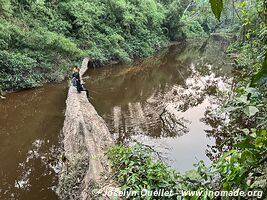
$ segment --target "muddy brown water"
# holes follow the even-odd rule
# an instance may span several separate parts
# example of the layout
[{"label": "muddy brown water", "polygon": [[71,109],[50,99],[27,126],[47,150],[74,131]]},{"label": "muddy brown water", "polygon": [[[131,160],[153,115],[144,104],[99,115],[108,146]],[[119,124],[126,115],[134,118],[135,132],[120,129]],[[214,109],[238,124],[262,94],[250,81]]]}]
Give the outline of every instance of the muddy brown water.
[{"label": "muddy brown water", "polygon": [[99,113],[105,120],[114,137],[118,143],[125,143],[132,144],[137,141],[150,146],[157,151],[161,153],[162,158],[172,167],[182,172],[193,168],[193,164],[200,160],[204,160],[206,164],[212,163],[207,156],[207,145],[212,146],[216,144],[214,138],[208,138],[205,131],[210,129],[211,125],[203,122],[207,114],[208,109],[216,107],[222,102],[218,100],[218,96],[222,96],[227,97],[232,82],[231,73],[231,65],[223,53],[225,46],[222,46],[220,41],[210,41],[203,52],[200,44],[191,44],[186,47],[182,45],[174,45],[163,51],[157,55],[142,62],[139,62],[132,65],[114,65],[89,70],[85,77],[86,87],[90,90],[91,101]]},{"label": "muddy brown water", "polygon": [[[99,113],[105,120],[114,137],[118,143],[132,143],[136,141],[146,144],[159,151],[169,165],[182,172],[192,169],[192,165],[202,158],[208,165],[210,161],[206,155],[207,145],[213,145],[215,142],[213,138],[208,138],[205,131],[210,129],[214,124],[208,124],[207,111],[209,107],[215,107],[222,102],[218,100],[218,95],[227,96],[227,92],[231,86],[231,68],[223,54],[224,48],[220,42],[212,41],[206,46],[205,51],[201,50],[201,44],[172,46],[162,51],[155,56],[131,65],[115,65],[89,70],[85,77],[86,86],[90,91],[91,101]],[[68,87],[66,83],[55,85],[46,85],[40,88],[12,93],[7,95],[7,99],[0,101],[0,200],[13,199],[26,200],[45,199],[54,200],[58,199],[53,189],[57,182],[57,174],[60,170],[59,158],[61,130],[63,126],[65,105]]]},{"label": "muddy brown water", "polygon": [[9,199],[23,200],[47,199],[51,200],[58,199],[52,188],[57,182],[56,174],[59,169],[58,161],[60,144],[59,143],[60,132],[63,126],[64,116],[65,102],[67,94],[67,84],[61,84],[57,85],[45,85],[44,87],[31,90],[22,91],[9,94],[5,100],[0,101],[0,165],[0,200],[11,200]]}]

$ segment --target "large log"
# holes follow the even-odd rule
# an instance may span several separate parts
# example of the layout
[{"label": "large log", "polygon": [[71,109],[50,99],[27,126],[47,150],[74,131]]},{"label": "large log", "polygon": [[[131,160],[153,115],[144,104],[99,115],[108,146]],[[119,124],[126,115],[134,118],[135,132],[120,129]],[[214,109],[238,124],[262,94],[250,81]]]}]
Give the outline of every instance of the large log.
[{"label": "large log", "polygon": [[[109,166],[108,161],[104,153],[109,146],[114,142],[105,122],[101,116],[99,116],[92,104],[88,100],[85,92],[78,93],[75,87],[70,86],[66,103],[65,119],[64,123],[63,132],[64,139],[63,140],[65,155],[67,162],[71,163],[75,159],[77,155],[88,155],[89,165],[88,169],[78,190],[80,194],[78,194],[80,199],[90,199],[91,191],[94,185],[103,183],[103,177],[107,177],[111,170]],[[83,60],[82,65],[80,70],[80,74],[81,78],[87,69],[89,59],[87,58]],[[64,170],[66,170],[68,164],[66,164]]]}]

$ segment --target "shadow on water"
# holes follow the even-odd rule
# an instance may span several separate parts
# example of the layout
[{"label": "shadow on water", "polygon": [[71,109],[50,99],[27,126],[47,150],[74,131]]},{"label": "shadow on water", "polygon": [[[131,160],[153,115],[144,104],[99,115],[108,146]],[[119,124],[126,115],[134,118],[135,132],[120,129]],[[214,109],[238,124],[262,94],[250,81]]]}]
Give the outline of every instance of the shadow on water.
[{"label": "shadow on water", "polygon": [[47,85],[41,88],[8,94],[6,99],[0,102],[0,147],[0,156],[1,160],[0,165],[0,199],[18,199],[22,200],[37,199],[46,199],[53,200],[58,199],[52,188],[57,183],[56,173],[59,171],[57,159],[60,146],[59,142],[60,132],[63,126],[64,116],[65,102],[67,91],[66,84],[61,84],[57,85]]},{"label": "shadow on water", "polygon": [[189,44],[185,46],[174,45],[154,56],[141,62],[135,63],[131,65],[113,65],[104,68],[90,69],[85,78],[86,86],[89,90],[92,97],[92,102],[99,113],[103,116],[118,143],[130,143],[135,140],[151,146],[165,155],[169,159],[168,163],[173,167],[181,171],[192,168],[192,164],[203,158],[208,164],[210,162],[206,155],[207,145],[214,145],[214,139],[206,136],[205,130],[209,129],[210,125],[202,122],[207,107],[214,107],[218,106],[218,96],[225,96],[231,88],[231,64],[227,60],[222,50],[225,48],[220,41],[211,40],[206,46],[205,51],[199,51],[201,44]]}]

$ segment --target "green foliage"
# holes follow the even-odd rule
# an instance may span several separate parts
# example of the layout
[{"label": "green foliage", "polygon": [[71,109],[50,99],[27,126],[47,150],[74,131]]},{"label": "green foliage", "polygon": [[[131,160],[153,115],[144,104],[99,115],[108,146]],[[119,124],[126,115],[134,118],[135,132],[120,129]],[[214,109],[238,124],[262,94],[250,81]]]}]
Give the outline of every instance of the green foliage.
[{"label": "green foliage", "polygon": [[265,111],[265,104],[266,98],[262,92],[259,89],[251,87],[240,87],[237,95],[232,101],[228,103],[227,107],[223,110],[229,113],[230,117],[234,119],[238,119],[240,123],[244,121],[246,121],[246,123],[253,124],[258,124],[258,123],[254,121],[257,120],[257,118],[261,118]]},{"label": "green foliage", "polygon": [[[246,28],[243,33],[242,43],[237,43],[232,48],[235,53],[239,52],[240,56],[236,61],[241,69],[239,74],[242,79],[238,80],[237,86],[234,97],[228,101],[222,110],[224,114],[226,121],[222,126],[218,127],[218,134],[223,132],[225,136],[219,139],[225,141],[221,144],[221,148],[225,150],[217,160],[213,162],[212,166],[206,167],[202,161],[196,165],[197,169],[187,172],[183,177],[171,171],[172,176],[166,176],[162,170],[168,171],[168,169],[158,161],[153,161],[151,153],[143,147],[137,146],[129,148],[118,146],[113,147],[109,150],[108,155],[112,162],[114,169],[121,169],[116,172],[116,177],[124,190],[135,190],[140,191],[143,187],[157,189],[166,186],[156,178],[151,179],[151,177],[162,177],[168,183],[166,187],[176,191],[180,189],[192,191],[217,191],[224,190],[228,191],[239,190],[246,192],[255,190],[259,191],[257,198],[263,198],[267,191],[267,170],[266,172],[267,164],[267,121],[266,70],[266,23],[256,15],[252,3],[250,8],[242,13],[246,16],[253,16],[249,19],[245,19],[242,27]],[[212,9],[217,19],[219,19],[222,11],[222,2],[212,1]],[[198,197],[191,197],[187,196],[183,199],[213,199],[214,197],[208,193],[204,192]],[[258,9],[256,14],[266,13],[266,10]],[[263,6],[262,1],[257,1],[255,7]],[[184,33],[191,28],[186,21],[187,28],[184,27]],[[192,17],[188,12],[180,18]],[[200,27],[195,22],[191,24],[195,27]],[[250,74],[255,74],[252,80]],[[228,199],[229,197],[222,197],[222,199]],[[251,23],[257,19],[257,23]],[[194,32],[200,32],[200,28]],[[247,5],[243,3],[242,7]],[[248,25],[251,30],[247,29]],[[152,183],[151,187],[148,183]]]},{"label": "green foliage", "polygon": [[62,34],[51,32],[44,28],[29,29],[29,27],[24,27],[22,22],[18,21],[14,24],[2,19],[0,19],[0,39],[1,53],[0,57],[1,67],[0,84],[4,90],[6,90],[35,87],[40,85],[44,79],[49,79],[50,73],[63,69],[65,65],[70,65],[69,62],[73,62],[80,58],[85,54],[81,51],[73,41],[65,37]]},{"label": "green foliage", "polygon": [[[263,173],[262,168],[263,163],[261,161],[266,155],[267,143],[266,130],[262,129],[251,129],[247,135],[238,143],[234,146],[238,149],[231,150],[226,153],[216,162],[215,166],[219,170],[221,177],[221,185],[224,189],[228,190],[239,189],[245,191],[256,189],[261,189],[263,190],[265,186],[261,184],[260,188],[253,188],[259,177],[265,177],[257,173]],[[264,179],[266,180],[266,176]]]},{"label": "green foliage", "polygon": [[166,43],[167,39],[164,35],[161,26],[165,15],[165,11],[162,6],[155,1],[151,0],[141,1],[127,1],[123,0],[119,1],[93,1],[87,2],[80,0],[75,0],[77,1],[61,3],[61,12],[64,16],[68,16],[67,20],[73,27],[72,35],[77,38],[80,46],[84,49],[88,50],[88,54],[95,59],[102,61],[104,63],[110,60],[114,60],[118,59],[121,61],[132,59],[136,57],[143,57],[148,56],[155,52],[156,49],[162,47]]},{"label": "green foliage", "polygon": [[[121,189],[127,191],[134,191],[141,192],[142,189],[146,189],[151,191],[155,191],[160,189],[171,190],[177,193],[177,185],[178,175],[164,164],[162,162],[154,160],[151,153],[148,149],[140,145],[136,145],[132,147],[114,146],[110,148],[107,154],[109,159],[112,161],[112,166],[115,170],[116,176],[117,181],[121,184]],[[121,169],[117,171],[116,169]]]},{"label": "green foliage", "polygon": [[266,86],[267,82],[267,52],[265,55],[265,58],[260,70],[253,76],[251,82],[251,86],[254,86],[258,84],[259,85],[263,85],[265,84]]},{"label": "green foliage", "polygon": [[11,8],[11,4],[10,0],[0,0],[0,14],[3,15],[8,16],[10,15],[12,11]]},{"label": "green foliage", "polygon": [[[57,3],[42,0],[34,1],[12,1],[2,0],[0,10],[1,14],[0,21],[0,50],[6,50],[6,54],[12,54],[8,58],[17,53],[36,61],[35,65],[30,72],[36,74],[43,79],[49,80],[50,74],[54,73],[58,71],[65,73],[63,69],[65,69],[83,58],[87,56],[104,64],[113,60],[124,62],[128,62],[135,58],[140,58],[149,56],[157,50],[167,44],[168,38],[163,30],[164,21],[166,17],[167,9],[160,3],[155,0],[131,1],[122,0],[118,1],[113,0],[109,1],[102,0],[98,1],[93,0],[89,1],[81,0],[59,2]],[[16,89],[35,86],[35,82],[42,83],[34,78],[27,80],[28,76],[21,75],[16,82],[11,85],[10,81],[0,82],[4,90],[12,88]],[[7,64],[12,62],[7,60],[5,67],[9,67]],[[11,73],[12,79],[15,79],[15,75]],[[28,80],[31,84],[25,84]],[[1,80],[5,80],[4,76]],[[4,70],[9,73],[7,69]]]},{"label": "green foliage", "polygon": [[[4,91],[11,88],[17,89],[28,87],[33,87],[40,84],[40,80],[51,80],[51,74],[67,74],[66,69],[79,61],[86,56],[102,64],[112,61],[129,62],[135,58],[141,58],[149,56],[167,44],[169,39],[174,40],[202,36],[206,36],[214,24],[210,16],[206,13],[208,2],[198,0],[191,2],[180,0],[159,1],[155,0],[130,1],[124,0],[112,0],[108,1],[102,0],[98,1],[94,0],[87,1],[83,0],[52,2],[41,0],[36,1],[2,0],[0,10],[1,14],[0,21],[0,50],[6,50],[6,53],[14,54],[18,53],[23,56],[35,60],[37,66],[32,66],[32,73],[38,75],[38,80],[33,77],[28,85],[19,81],[27,82],[27,76],[21,76],[16,83],[12,84],[10,82],[0,83]],[[14,73],[11,79],[15,79]]]},{"label": "green foliage", "polygon": [[5,51],[0,51],[0,69],[1,73],[0,78],[1,88],[6,89],[13,89],[24,88],[35,87],[41,84],[41,77],[36,73],[35,72],[36,67],[37,69],[37,64],[36,60],[18,53],[8,53],[10,52],[3,50]]},{"label": "green foliage", "polygon": [[[266,131],[267,117],[266,74],[266,56],[264,59],[264,54],[266,54],[266,45],[261,41],[266,41],[266,37],[262,37],[266,29],[266,24],[259,22],[253,25],[256,27],[249,31],[252,34],[244,39],[240,45],[240,41],[231,46],[233,52],[239,52],[239,57],[237,60],[240,78],[238,80],[234,98],[229,101],[222,111],[226,113],[227,121],[220,129],[220,132],[229,133],[222,139],[226,141],[224,145],[231,149],[223,154],[213,166],[219,173],[221,178],[219,182],[221,187],[227,190],[238,189],[245,191],[252,190],[260,190],[266,193],[266,179],[267,143]],[[246,18],[247,23],[243,24],[243,27],[247,27],[250,23]],[[244,11],[247,16],[251,14],[249,10]],[[250,20],[254,20],[260,16],[255,15]],[[252,79],[249,74],[255,74]],[[250,11],[254,13],[254,9]]]},{"label": "green foliage", "polygon": [[[258,184],[259,181],[267,182],[266,177],[266,172],[264,169],[266,168],[267,148],[267,136],[266,138],[267,122],[267,99],[266,92],[264,87],[249,87],[239,86],[236,95],[227,105],[224,110],[228,116],[229,123],[226,124],[220,129],[225,130],[230,126],[232,131],[231,135],[228,135],[226,139],[231,140],[232,150],[227,152],[215,163],[215,167],[219,170],[221,177],[221,184],[223,188],[228,190],[233,189],[240,189],[246,191],[256,189],[265,191],[266,184]],[[249,80],[245,83],[248,84]]]},{"label": "green foliage", "polygon": [[191,20],[193,19],[187,16],[183,16],[181,19],[181,21],[184,25],[181,29],[188,39],[189,38],[204,37],[208,36],[207,35],[204,30],[200,23],[196,20]]},{"label": "green foliage", "polygon": [[[208,1],[196,0],[190,2],[181,0],[175,0],[177,1],[173,1],[172,5],[173,7],[177,7],[181,10],[176,14],[177,16],[179,12],[179,17],[174,15],[174,18],[169,20],[170,22],[175,24],[174,26],[174,30],[170,29],[174,33],[176,33],[175,30],[180,32],[180,36],[188,38],[207,37],[210,33],[215,31],[218,24],[218,23],[214,18],[212,14],[212,12],[210,12],[210,6]],[[174,12],[174,10],[170,8],[169,10],[170,12]],[[177,5],[173,4],[178,1]]]},{"label": "green foliage", "polygon": [[[161,189],[167,191],[172,191],[172,196],[160,197],[160,199],[180,199],[182,194],[184,199],[192,200],[201,199],[201,200],[208,199],[213,199],[212,195],[205,191],[210,191],[217,186],[215,182],[219,178],[213,178],[218,176],[217,169],[213,168],[209,168],[205,166],[203,161],[201,161],[195,165],[198,169],[188,171],[183,176],[168,167],[162,162],[155,159],[150,149],[139,144],[131,147],[127,147],[116,145],[110,148],[107,153],[108,157],[112,163],[112,167],[115,172],[115,178],[120,185],[122,191],[134,191],[138,194],[130,199],[155,199],[155,196],[143,196],[139,193],[145,190],[154,191],[158,191]],[[181,193],[183,190],[185,193]]]},{"label": "green foliage", "polygon": [[[227,121],[219,130],[228,134],[224,140],[231,141],[226,143],[231,148],[226,152],[224,152],[220,158],[213,164],[212,168],[219,173],[220,178],[218,182],[220,188],[227,190],[244,190],[242,191],[257,190],[261,191],[266,194],[267,182],[266,176],[267,146],[267,117],[266,69],[267,65],[266,60],[266,24],[263,19],[266,17],[266,7],[263,6],[262,1],[256,1],[248,7],[245,1],[240,6],[242,10],[241,20],[243,20],[242,31],[242,44],[239,40],[235,45],[231,47],[234,51],[239,52],[239,57],[236,62],[239,63],[237,67],[243,69],[239,73],[242,78],[238,80],[234,98],[229,101],[223,110],[227,115]],[[248,74],[255,74],[252,79]]]},{"label": "green foliage", "polygon": [[240,39],[231,45],[229,51],[234,53],[238,53],[237,66],[238,69],[244,71],[244,74],[253,74],[252,78],[250,82],[250,86],[255,87],[258,85],[265,85],[266,88],[267,72],[267,26],[266,22],[267,10],[266,6],[263,1],[256,1],[253,3],[248,3],[244,1],[239,5],[239,18],[241,22],[241,30]]},{"label": "green foliage", "polygon": [[170,5],[165,5],[168,7],[166,15],[165,23],[166,29],[167,27],[168,34],[171,40],[179,40],[185,38],[185,34],[182,29],[182,28],[184,25],[184,24],[181,20],[181,18],[183,14],[183,12],[186,6],[186,2],[182,0],[173,0],[173,1],[168,4]]}]

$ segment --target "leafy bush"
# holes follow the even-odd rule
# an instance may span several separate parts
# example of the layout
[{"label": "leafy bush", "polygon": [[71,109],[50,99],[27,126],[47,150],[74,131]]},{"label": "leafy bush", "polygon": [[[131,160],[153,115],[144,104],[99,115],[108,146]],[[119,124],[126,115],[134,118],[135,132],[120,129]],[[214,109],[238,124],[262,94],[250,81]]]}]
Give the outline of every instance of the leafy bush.
[{"label": "leafy bush", "polygon": [[[10,81],[0,82],[4,90],[13,88],[15,89],[35,86],[41,84],[40,79],[48,80],[51,73],[55,74],[56,72],[67,73],[63,70],[79,61],[86,56],[103,64],[113,60],[124,62],[128,62],[135,58],[139,58],[149,56],[158,49],[166,45],[168,39],[163,31],[163,22],[165,18],[166,8],[160,3],[155,0],[134,1],[118,0],[105,1],[103,0],[97,1],[93,0],[89,1],[81,0],[59,2],[57,5],[52,2],[42,0],[38,1],[8,1],[6,0],[1,3],[0,12],[4,14],[0,18],[0,50],[6,50],[6,54],[11,54],[5,59],[9,59],[14,54],[19,54],[35,61],[35,65],[32,66],[30,73],[33,77],[25,76],[15,77],[13,73],[7,75],[12,79],[17,79],[12,85]],[[6,63],[1,67],[10,68],[8,64],[14,61],[1,61]],[[6,69],[4,73],[9,73],[10,70]],[[37,82],[35,75],[40,77]],[[12,69],[18,66],[13,64]]]},{"label": "leafy bush", "polygon": [[168,30],[166,30],[171,40],[175,41],[176,40],[180,40],[185,38],[185,35],[182,29],[183,25],[184,26],[183,22],[181,22],[181,18],[183,15],[184,10],[186,7],[186,1],[180,0],[174,0],[167,3],[166,3],[167,5],[166,6],[168,7],[165,20],[165,25],[167,29]]},{"label": "leafy bush", "polygon": [[198,20],[191,19],[191,18],[187,16],[183,16],[181,19],[181,23],[183,23],[183,27],[181,29],[187,38],[203,37],[207,36],[207,35]]},{"label": "leafy bush", "polygon": [[56,71],[61,71],[67,66],[79,59],[84,55],[83,53],[72,40],[66,38],[61,34],[51,32],[44,28],[38,28],[30,31],[18,22],[18,24],[12,24],[5,20],[0,20],[0,41],[1,51],[0,59],[1,65],[0,67],[1,71],[0,84],[3,90],[6,90],[35,87],[40,85],[44,79],[49,79],[50,74]]},{"label": "leafy bush", "polygon": [[159,161],[155,161],[150,151],[145,147],[140,145],[136,145],[132,147],[128,147],[120,146],[115,145],[109,149],[107,154],[109,159],[111,160],[113,169],[115,169],[115,175],[117,180],[121,185],[121,189],[127,191],[134,191],[141,192],[141,190],[146,189],[151,191],[155,191],[161,189],[177,192],[178,174],[169,168],[163,163]]},{"label": "leafy bush", "polygon": [[36,73],[37,64],[36,60],[18,53],[10,53],[7,51],[0,51],[0,88],[5,89],[3,90],[10,89],[27,88],[39,86],[41,84],[41,80],[42,80],[38,73]]}]

